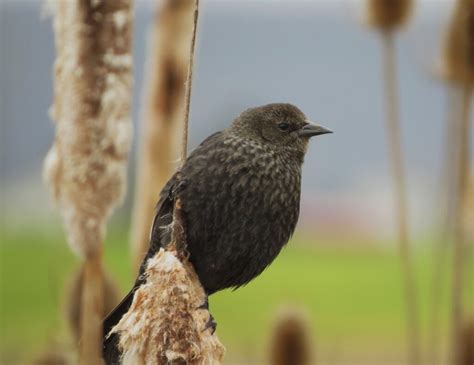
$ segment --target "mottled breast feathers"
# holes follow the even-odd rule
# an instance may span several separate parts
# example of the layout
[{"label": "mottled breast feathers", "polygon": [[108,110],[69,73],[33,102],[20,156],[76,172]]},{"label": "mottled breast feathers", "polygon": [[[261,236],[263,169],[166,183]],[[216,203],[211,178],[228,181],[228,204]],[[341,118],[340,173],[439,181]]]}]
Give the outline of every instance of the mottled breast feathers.
[{"label": "mottled breast feathers", "polygon": [[194,265],[203,285],[209,294],[228,287],[237,287],[245,284],[263,271],[273,260],[290,237],[296,225],[299,212],[301,169],[301,162],[292,160],[282,151],[276,151],[260,143],[242,139],[224,132],[218,132],[207,139],[190,155],[180,172],[183,188],[179,190],[178,196],[182,201],[188,240],[188,249],[191,261]]}]

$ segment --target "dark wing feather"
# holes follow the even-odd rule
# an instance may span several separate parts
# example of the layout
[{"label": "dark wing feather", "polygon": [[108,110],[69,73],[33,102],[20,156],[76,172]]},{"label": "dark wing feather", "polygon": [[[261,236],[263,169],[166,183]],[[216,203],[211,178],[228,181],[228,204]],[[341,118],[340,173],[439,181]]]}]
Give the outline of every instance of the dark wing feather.
[{"label": "dark wing feather", "polygon": [[151,232],[150,245],[149,249],[140,267],[139,274],[135,282],[134,286],[126,296],[120,303],[105,319],[103,323],[103,334],[104,338],[103,347],[103,355],[107,365],[119,365],[120,361],[121,353],[118,348],[118,343],[119,339],[118,334],[115,333],[108,336],[111,329],[119,322],[122,317],[129,309],[133,301],[134,293],[145,280],[143,275],[146,268],[146,264],[149,258],[153,257],[156,252],[164,245],[168,243],[167,241],[162,241],[162,236],[159,231],[161,226],[167,222],[171,223],[172,212],[174,201],[171,193],[176,182],[176,173],[168,182],[163,189],[160,195],[160,199],[157,205],[156,212]]},{"label": "dark wing feather", "polygon": [[[156,212],[150,234],[150,246],[140,268],[138,276],[132,289],[121,302],[105,319],[103,323],[103,332],[104,336],[103,351],[104,358],[107,365],[119,365],[121,354],[118,348],[118,341],[119,339],[117,334],[108,335],[110,331],[120,320],[125,313],[128,312],[133,300],[134,293],[145,280],[143,275],[145,271],[147,261],[156,254],[159,249],[169,243],[171,239],[171,232],[167,227],[171,226],[174,203],[176,197],[181,189],[185,186],[186,182],[185,178],[180,178],[180,173],[178,170],[172,177],[163,188],[160,194],[160,198],[156,208]],[[200,147],[204,147],[222,134],[222,132],[216,132],[204,140],[192,154],[199,154]]]}]

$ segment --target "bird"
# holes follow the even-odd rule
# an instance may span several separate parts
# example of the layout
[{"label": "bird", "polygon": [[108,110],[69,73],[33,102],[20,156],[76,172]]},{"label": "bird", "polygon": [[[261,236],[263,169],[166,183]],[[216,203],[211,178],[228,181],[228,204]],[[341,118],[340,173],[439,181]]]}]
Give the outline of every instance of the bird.
[{"label": "bird", "polygon": [[[142,263],[135,285],[126,297],[103,321],[104,336],[103,353],[107,364],[119,364],[120,353],[117,348],[118,340],[116,333],[108,336],[111,329],[129,309],[133,299],[133,293],[145,282],[144,273],[147,261],[171,241],[170,226],[172,222],[172,212],[175,200],[180,199],[186,235],[187,252],[207,296],[227,288],[238,288],[248,283],[260,274],[270,265],[290,239],[298,221],[300,205],[302,166],[311,137],[331,133],[328,129],[309,121],[305,114],[296,106],[286,103],[273,103],[244,110],[227,128],[209,136],[189,155],[183,165],[170,179],[161,191],[151,231],[149,248]],[[211,315],[210,324],[215,331],[215,323]],[[208,301],[203,305],[208,308]]]}]

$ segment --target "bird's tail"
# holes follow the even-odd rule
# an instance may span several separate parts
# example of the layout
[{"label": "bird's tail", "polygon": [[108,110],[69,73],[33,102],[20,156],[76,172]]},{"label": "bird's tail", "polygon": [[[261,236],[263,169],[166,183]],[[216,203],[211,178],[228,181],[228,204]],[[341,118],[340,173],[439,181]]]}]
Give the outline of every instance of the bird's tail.
[{"label": "bird's tail", "polygon": [[119,341],[119,335],[115,333],[109,335],[111,330],[120,320],[124,314],[128,312],[133,301],[134,293],[146,280],[145,275],[146,263],[152,257],[164,246],[163,242],[168,243],[171,241],[171,231],[167,230],[163,231],[162,228],[171,225],[173,215],[174,199],[172,195],[175,194],[177,189],[182,188],[178,180],[179,176],[177,172],[168,182],[163,189],[160,195],[160,199],[157,205],[155,217],[153,222],[150,240],[150,246],[141,266],[133,288],[116,308],[107,316],[103,322],[103,357],[107,365],[120,365],[121,352],[118,347]]},{"label": "bird's tail", "polygon": [[132,289],[116,308],[107,316],[103,322],[103,355],[106,365],[119,365],[120,361],[121,353],[118,347],[119,337],[118,333],[109,334],[111,330],[120,320],[125,313],[127,313],[132,303],[133,298],[135,289]]}]

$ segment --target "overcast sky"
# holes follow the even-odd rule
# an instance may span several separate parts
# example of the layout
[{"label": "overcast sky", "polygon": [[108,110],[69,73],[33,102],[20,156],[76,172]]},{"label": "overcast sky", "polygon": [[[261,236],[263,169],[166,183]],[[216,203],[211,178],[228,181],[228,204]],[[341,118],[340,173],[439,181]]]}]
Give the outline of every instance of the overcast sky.
[{"label": "overcast sky", "polygon": [[[313,201],[318,210],[310,215],[332,212],[338,215],[350,212],[381,227],[377,220],[390,212],[391,192],[390,172],[386,157],[383,104],[380,74],[380,48],[379,37],[358,24],[363,20],[363,2],[351,0],[284,1],[280,0],[202,0],[191,114],[190,145],[195,145],[212,132],[224,128],[242,109],[272,101],[289,101],[301,107],[309,117],[335,131],[330,137],[322,137],[311,146],[305,165],[303,184],[304,204]],[[41,179],[41,163],[54,137],[54,128],[46,112],[52,102],[52,67],[54,60],[54,39],[49,18],[41,17],[41,1],[0,1],[6,10],[0,19],[1,62],[0,75],[2,140],[0,144],[2,160],[0,184],[21,216],[46,207],[49,199]],[[421,212],[420,219],[429,220],[426,211],[432,211],[433,193],[438,193],[439,167],[443,150],[442,139],[445,116],[445,89],[433,76],[433,65],[438,53],[442,28],[447,23],[451,1],[417,1],[416,14],[397,41],[403,130],[412,205]],[[135,148],[139,134],[139,114],[147,33],[157,1],[137,0],[134,41],[135,76],[133,121],[135,126]]]}]

